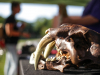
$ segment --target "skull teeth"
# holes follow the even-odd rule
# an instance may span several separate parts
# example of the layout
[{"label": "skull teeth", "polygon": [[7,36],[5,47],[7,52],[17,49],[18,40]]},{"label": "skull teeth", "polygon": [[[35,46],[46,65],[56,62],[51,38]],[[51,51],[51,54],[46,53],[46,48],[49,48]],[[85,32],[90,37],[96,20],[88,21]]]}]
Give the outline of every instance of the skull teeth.
[{"label": "skull teeth", "polygon": [[51,57],[51,60],[50,58],[46,58],[46,61],[55,61],[57,59],[55,57]]},{"label": "skull teeth", "polygon": [[60,52],[61,56],[63,54],[61,50]]},{"label": "skull teeth", "polygon": [[33,57],[34,59],[35,55],[33,52]]},{"label": "skull teeth", "polygon": [[57,60],[59,60],[63,57],[58,56],[60,57],[57,57]]},{"label": "skull teeth", "polygon": [[56,59],[54,56],[51,60],[51,61],[55,61]]},{"label": "skull teeth", "polygon": [[51,59],[50,58],[46,58],[46,61],[51,61]]},{"label": "skull teeth", "polygon": [[60,52],[60,48],[59,50],[57,46],[56,47],[57,51]]}]

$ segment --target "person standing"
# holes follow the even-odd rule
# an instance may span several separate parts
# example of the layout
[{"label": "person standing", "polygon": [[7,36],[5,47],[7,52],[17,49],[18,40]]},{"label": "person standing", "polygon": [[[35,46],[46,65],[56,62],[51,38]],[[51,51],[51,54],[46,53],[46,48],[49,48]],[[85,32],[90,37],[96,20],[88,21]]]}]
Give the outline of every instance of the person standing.
[{"label": "person standing", "polygon": [[79,19],[73,19],[69,17],[63,19],[63,23],[67,23],[80,24],[85,26],[100,33],[100,0],[91,0],[87,5],[84,10],[84,11],[82,15]]},{"label": "person standing", "polygon": [[18,61],[18,57],[16,47],[16,45],[18,41],[20,36],[23,36],[28,38],[29,37],[31,36],[27,33],[22,32],[19,30],[23,29],[23,24],[19,29],[17,26],[16,22],[15,15],[20,12],[20,3],[18,2],[13,1],[11,4],[11,9],[12,13],[5,21],[4,27],[5,39],[6,49],[7,49],[6,53],[6,57],[4,69],[4,74],[7,75],[17,75],[17,71]]}]

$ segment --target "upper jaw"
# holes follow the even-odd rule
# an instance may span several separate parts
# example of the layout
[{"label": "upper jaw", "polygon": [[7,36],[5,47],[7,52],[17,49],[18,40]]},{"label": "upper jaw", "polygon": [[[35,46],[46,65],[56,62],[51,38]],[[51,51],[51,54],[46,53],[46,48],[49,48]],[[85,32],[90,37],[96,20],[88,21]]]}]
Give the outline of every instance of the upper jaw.
[{"label": "upper jaw", "polygon": [[[53,48],[55,46],[55,43],[57,43],[57,42],[55,42],[55,40],[51,36],[48,31],[46,31],[47,34],[40,41],[36,49],[36,54],[35,54],[35,57],[34,60],[35,62],[34,61],[35,71],[37,69],[38,63],[39,62],[40,56],[43,50],[44,51],[44,58],[47,58]],[[66,57],[66,58],[70,58],[68,57],[69,56],[64,53],[64,57]],[[62,52],[60,51],[60,55],[61,55],[61,57],[60,58],[62,58]],[[61,47],[65,41],[63,41]],[[64,44],[66,46],[66,44]],[[65,48],[64,46],[63,46]],[[45,47],[46,47],[46,48]],[[45,50],[44,50],[45,49]]]},{"label": "upper jaw", "polygon": [[[47,44],[53,41],[54,39],[48,34],[46,34],[40,41],[36,49],[36,54],[34,59],[35,63],[34,62],[35,70],[37,69],[38,62],[41,54],[44,50]],[[50,48],[49,46],[48,50]]]}]

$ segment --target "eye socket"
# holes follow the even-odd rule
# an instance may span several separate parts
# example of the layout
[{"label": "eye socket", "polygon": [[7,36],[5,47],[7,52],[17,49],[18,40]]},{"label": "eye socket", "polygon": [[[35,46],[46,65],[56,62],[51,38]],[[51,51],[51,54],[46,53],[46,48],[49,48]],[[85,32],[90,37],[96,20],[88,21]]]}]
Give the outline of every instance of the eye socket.
[{"label": "eye socket", "polygon": [[67,38],[66,41],[69,42],[74,42],[72,38]]}]

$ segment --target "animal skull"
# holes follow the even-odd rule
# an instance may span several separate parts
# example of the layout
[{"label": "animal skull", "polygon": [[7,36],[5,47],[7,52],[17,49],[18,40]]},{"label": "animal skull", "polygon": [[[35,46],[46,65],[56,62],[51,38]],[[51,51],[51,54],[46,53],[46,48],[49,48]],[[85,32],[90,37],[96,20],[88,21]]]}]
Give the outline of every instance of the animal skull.
[{"label": "animal skull", "polygon": [[[32,55],[30,61],[30,63],[33,59],[34,63],[35,71],[37,68],[40,69],[57,70],[60,70],[62,73],[64,68],[68,68],[72,66],[76,67],[77,68],[82,65],[86,67],[87,68],[99,68],[100,64],[99,66],[100,60],[100,34],[92,30],[80,25],[70,24],[63,24],[58,28],[48,28],[50,29],[46,30],[46,34],[40,41],[36,49],[35,53],[32,53],[33,56],[35,54],[34,60]],[[56,57],[49,59],[51,58],[47,58],[49,55],[54,46],[56,46],[57,52]],[[44,50],[44,56],[42,53]]]}]

